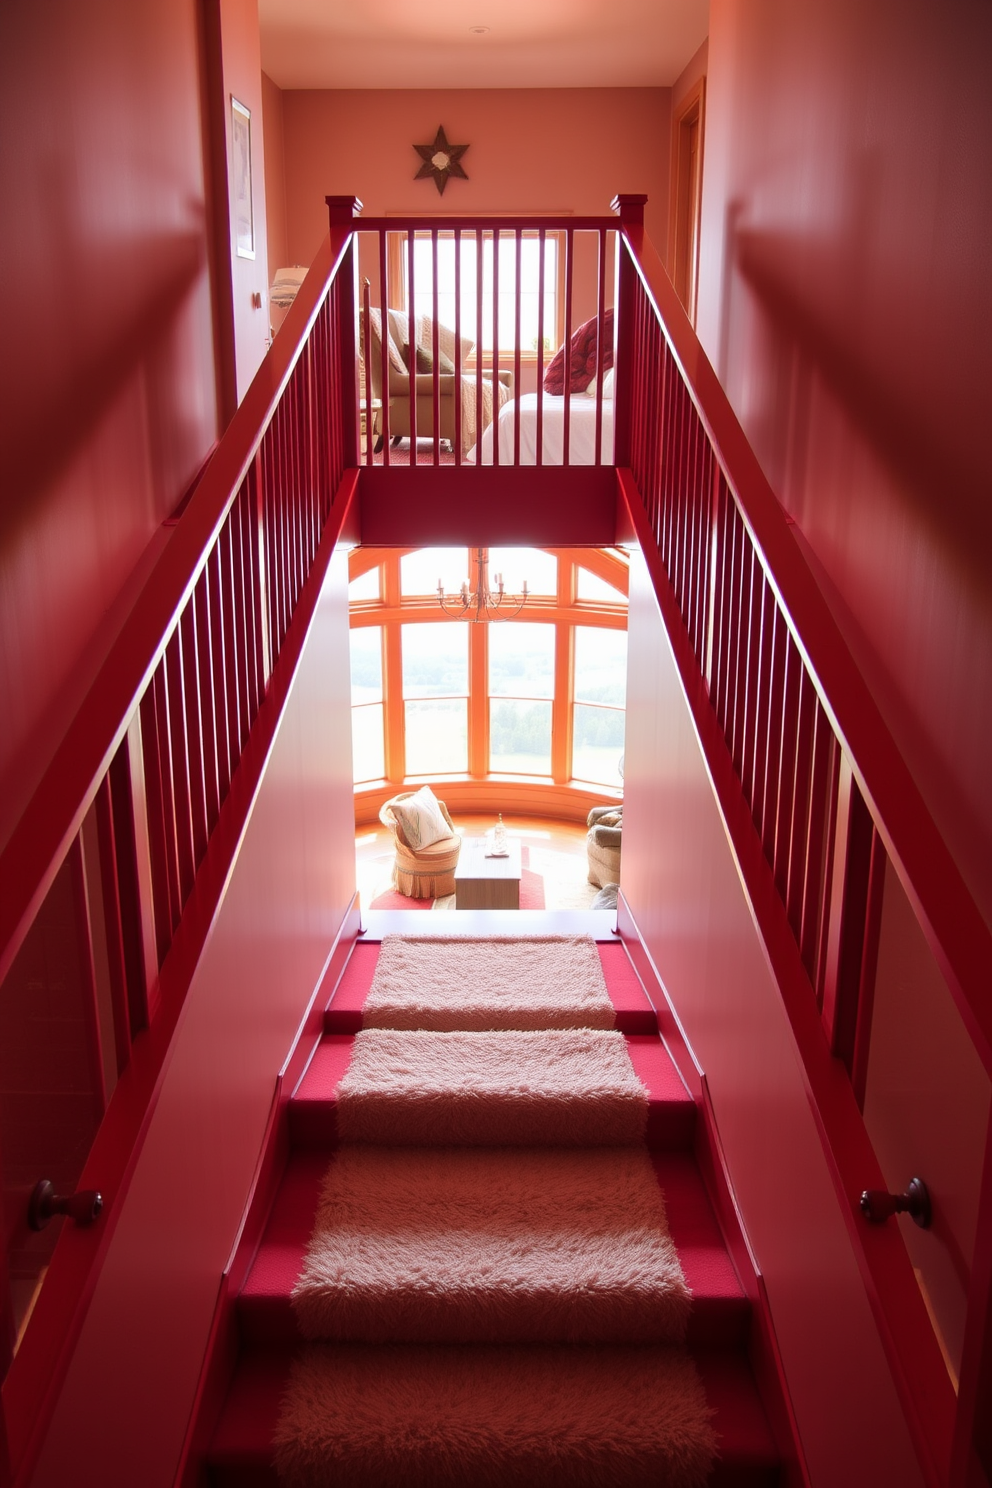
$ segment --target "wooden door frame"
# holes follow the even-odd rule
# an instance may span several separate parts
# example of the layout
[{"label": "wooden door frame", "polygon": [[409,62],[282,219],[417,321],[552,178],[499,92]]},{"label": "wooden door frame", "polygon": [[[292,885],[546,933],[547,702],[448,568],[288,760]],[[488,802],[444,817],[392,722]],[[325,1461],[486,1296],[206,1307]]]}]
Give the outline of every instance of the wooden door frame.
[{"label": "wooden door frame", "polygon": [[[691,322],[695,325],[697,296],[704,143],[705,93],[706,78],[704,74],[690,89],[672,115],[668,262],[672,281]],[[693,124],[697,125],[697,166],[694,174],[690,168],[689,141]],[[686,237],[686,221],[690,214],[693,221]],[[688,242],[688,256],[684,246]]]}]

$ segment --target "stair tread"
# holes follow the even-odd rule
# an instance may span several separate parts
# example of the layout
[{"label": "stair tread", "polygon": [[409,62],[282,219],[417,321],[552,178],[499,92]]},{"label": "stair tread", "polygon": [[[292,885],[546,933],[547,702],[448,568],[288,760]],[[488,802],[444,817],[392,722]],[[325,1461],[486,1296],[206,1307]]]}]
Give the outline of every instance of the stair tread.
[{"label": "stair tread", "polygon": [[[724,1245],[697,1168],[689,1154],[655,1154],[652,1162],[666,1196],[669,1228],[693,1301],[688,1337],[690,1345],[736,1344],[745,1337],[751,1310]],[[239,1299],[239,1316],[245,1337],[290,1342],[299,1336],[290,1298],[312,1229],[319,1191],[328,1160],[326,1153],[305,1149],[292,1153],[263,1238]]]},{"label": "stair tread", "polygon": [[[649,1091],[649,1100],[646,1138],[649,1147],[683,1147],[691,1144],[695,1123],[695,1105],[659,1035],[628,1035],[626,1040],[631,1061],[636,1074]],[[354,1034],[324,1034],[290,1104],[291,1129],[295,1143],[331,1147],[337,1142],[335,1090],[348,1068]]]},{"label": "stair tread", "polygon": [[[621,944],[597,944],[608,993],[616,1011],[616,1027],[620,1032],[645,1035],[657,1034],[657,1015]],[[356,945],[325,1014],[324,1027],[328,1034],[355,1034],[362,1026],[362,1012],[371,984],[379,952],[379,944],[364,942]]]},{"label": "stair tread", "polygon": [[[271,1460],[271,1444],[293,1355],[291,1349],[243,1349],[207,1456],[214,1482],[222,1488],[275,1488],[277,1478]],[[739,1353],[698,1354],[696,1361],[710,1405],[720,1453],[710,1478],[711,1488],[771,1488],[777,1479],[778,1461],[774,1443],[745,1359]]]}]

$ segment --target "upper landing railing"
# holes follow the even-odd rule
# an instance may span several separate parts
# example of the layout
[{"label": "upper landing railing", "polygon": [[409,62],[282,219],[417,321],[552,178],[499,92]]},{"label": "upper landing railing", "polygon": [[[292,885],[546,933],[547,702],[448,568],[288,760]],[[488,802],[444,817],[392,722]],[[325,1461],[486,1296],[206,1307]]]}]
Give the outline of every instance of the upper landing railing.
[{"label": "upper landing railing", "polygon": [[[806,564],[784,514],[643,230],[643,197],[618,198],[622,239],[617,316],[616,463],[628,530],[644,551],[678,661],[682,682],[738,863],[797,1040],[812,1101],[875,1313],[928,1484],[962,1484],[981,1412],[976,1403],[992,1394],[988,1331],[992,1235],[992,1147],[987,1136],[959,1391],[955,1395],[906,1251],[895,1226],[870,1227],[857,1209],[862,1189],[885,1186],[863,1122],[885,861],[895,870],[984,1070],[992,1073],[992,937]],[[838,1059],[850,1078],[837,1086]]]},{"label": "upper landing railing", "polygon": [[[612,391],[614,266],[617,235],[617,218],[389,218],[363,218],[358,225],[358,253],[363,286],[359,322],[363,374],[361,463],[372,465],[608,465],[612,463],[613,398]],[[575,336],[583,355],[567,357],[555,348],[570,348]]]}]

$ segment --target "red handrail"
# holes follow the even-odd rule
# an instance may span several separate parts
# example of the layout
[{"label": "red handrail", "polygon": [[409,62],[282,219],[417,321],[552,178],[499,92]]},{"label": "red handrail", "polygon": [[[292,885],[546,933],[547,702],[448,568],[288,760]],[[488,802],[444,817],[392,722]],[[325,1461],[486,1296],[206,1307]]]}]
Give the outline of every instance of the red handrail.
[{"label": "red handrail", "polygon": [[[113,649],[109,654],[0,856],[0,981],[5,974],[86,813],[138,706],[219,540],[260,445],[301,358],[353,235],[344,227],[326,237],[272,347],[217,448]],[[269,596],[270,624],[277,634],[284,631],[288,601],[295,586],[289,564],[292,533],[278,532],[279,557],[274,557],[280,588]],[[340,470],[355,463],[353,447],[339,458]]]},{"label": "red handrail", "polygon": [[[987,1264],[973,1267],[960,1393],[956,1400],[899,1232],[870,1228],[857,1213],[858,1192],[881,1174],[861,1117],[877,936],[878,859],[882,845],[909,899],[984,1068],[992,1073],[992,1004],[988,996],[992,937],[844,641],[724,392],[644,231],[642,196],[616,199],[622,226],[615,462],[628,531],[644,551],[730,842],[797,1042],[808,1091],[873,1309],[928,1484],[961,1483],[973,1431],[992,1278]],[[976,1259],[992,1244],[992,1150],[986,1152]]]},{"label": "red handrail", "polygon": [[[7,1443],[16,1482],[27,1475],[110,1240],[149,1117],[182,1004],[245,829],[302,650],[331,555],[352,517],[357,489],[357,419],[351,197],[331,200],[331,228],[277,338],[200,480],[133,610],[0,857],[0,978],[6,975],[94,799],[98,798],[108,937],[118,941],[121,990],[114,995],[118,1081],[79,1180],[104,1194],[104,1217],[89,1230],[64,1228],[2,1392]],[[121,927],[139,942],[129,962]]]}]

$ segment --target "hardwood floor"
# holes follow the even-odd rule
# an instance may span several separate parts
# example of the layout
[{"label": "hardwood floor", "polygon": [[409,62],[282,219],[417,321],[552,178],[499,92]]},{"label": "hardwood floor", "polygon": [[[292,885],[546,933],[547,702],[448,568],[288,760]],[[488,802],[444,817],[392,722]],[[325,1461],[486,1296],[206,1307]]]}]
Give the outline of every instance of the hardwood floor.
[{"label": "hardwood floor", "polygon": [[[586,878],[586,829],[583,825],[544,818],[503,815],[507,833],[529,849],[529,866],[544,878],[546,908],[550,910],[583,910],[589,908],[598,890]],[[393,858],[392,836],[386,827],[360,829],[356,835],[356,861],[357,883],[363,908],[368,908],[378,895],[389,890]],[[493,815],[475,815],[466,813],[453,818],[456,830],[464,837],[482,836],[495,824]],[[436,910],[454,910],[454,895],[435,902]]]}]

